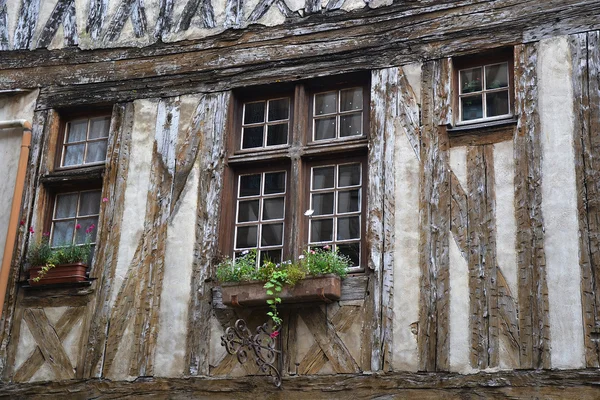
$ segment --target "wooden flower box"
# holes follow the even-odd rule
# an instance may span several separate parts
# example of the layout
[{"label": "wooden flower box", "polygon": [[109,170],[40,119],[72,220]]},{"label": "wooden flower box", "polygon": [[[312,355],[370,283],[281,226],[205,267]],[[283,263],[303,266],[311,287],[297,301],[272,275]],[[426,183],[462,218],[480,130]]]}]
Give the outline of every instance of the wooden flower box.
[{"label": "wooden flower box", "polygon": [[86,275],[87,265],[83,263],[75,263],[71,264],[59,264],[49,270],[43,275],[39,281],[33,280],[40,275],[43,266],[33,267],[29,270],[30,277],[28,281],[31,286],[36,286],[56,284],[79,282],[86,281],[87,279]]},{"label": "wooden flower box", "polygon": [[[336,275],[331,274],[326,276],[309,277],[300,281],[295,286],[284,286],[278,297],[282,299],[282,303],[323,302],[328,303],[337,300],[341,297],[341,279]],[[222,300],[225,305],[237,307],[267,305],[266,300],[275,297],[267,295],[264,286],[265,282],[253,281],[255,282],[231,282],[222,284]]]}]

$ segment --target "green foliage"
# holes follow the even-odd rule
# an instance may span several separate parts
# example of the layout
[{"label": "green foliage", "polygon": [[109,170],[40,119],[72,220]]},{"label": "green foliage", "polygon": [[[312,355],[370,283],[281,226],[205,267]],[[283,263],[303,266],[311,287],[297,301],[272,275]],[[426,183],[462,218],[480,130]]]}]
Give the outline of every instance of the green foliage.
[{"label": "green foliage", "polygon": [[36,243],[30,243],[27,253],[26,260],[29,265],[34,266],[41,266],[45,265],[50,262],[52,256],[53,250],[49,243],[49,238],[45,235],[40,242]]},{"label": "green foliage", "polygon": [[257,252],[256,248],[233,260],[228,258],[217,265],[216,277],[219,282],[238,282],[261,281],[265,282],[264,287],[269,298],[267,301],[270,311],[266,314],[272,319],[275,332],[282,323],[277,307],[282,301],[279,295],[285,285],[293,286],[299,281],[309,276],[318,276],[328,274],[334,274],[344,278],[347,274],[347,269],[350,264],[350,260],[336,251],[330,251],[327,246],[323,249],[308,250],[301,256],[297,262],[287,261],[277,264],[267,259],[260,267],[256,267]]},{"label": "green foliage", "polygon": [[334,274],[344,278],[347,276],[347,270],[350,263],[349,258],[341,254],[337,251],[329,250],[328,245],[324,248],[313,249],[305,251],[302,263],[305,265],[309,275],[318,276],[328,274]]}]

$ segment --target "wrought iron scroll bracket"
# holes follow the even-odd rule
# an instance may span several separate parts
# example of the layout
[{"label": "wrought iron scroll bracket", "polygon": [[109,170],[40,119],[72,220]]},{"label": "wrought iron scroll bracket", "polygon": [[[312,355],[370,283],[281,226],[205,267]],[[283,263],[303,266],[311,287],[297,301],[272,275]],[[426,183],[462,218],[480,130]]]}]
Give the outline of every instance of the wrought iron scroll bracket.
[{"label": "wrought iron scroll bracket", "polygon": [[239,363],[244,365],[248,360],[249,356],[253,356],[258,367],[261,372],[269,374],[273,379],[276,387],[281,387],[281,374],[277,366],[281,351],[277,349],[277,338],[280,332],[280,327],[271,332],[267,323],[257,327],[255,335],[252,333],[243,319],[238,319],[235,323],[233,327],[228,327],[221,339],[221,343],[226,349],[229,354],[236,355]]}]

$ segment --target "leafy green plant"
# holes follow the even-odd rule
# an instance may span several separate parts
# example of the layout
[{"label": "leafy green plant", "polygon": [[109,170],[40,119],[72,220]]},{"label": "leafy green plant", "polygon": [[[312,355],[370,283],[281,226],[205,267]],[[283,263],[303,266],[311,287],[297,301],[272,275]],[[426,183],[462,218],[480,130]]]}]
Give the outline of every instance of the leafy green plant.
[{"label": "leafy green plant", "polygon": [[268,296],[267,303],[269,310],[267,314],[273,322],[273,334],[277,332],[282,323],[277,307],[282,301],[279,295],[285,285],[292,286],[308,276],[318,276],[328,274],[334,274],[344,278],[347,274],[347,269],[350,264],[350,260],[336,251],[331,251],[327,245],[323,248],[307,250],[296,262],[286,261],[279,264],[267,260],[256,269],[257,251],[254,249],[246,252],[234,260],[227,258],[217,265],[216,277],[219,282],[238,282],[261,281],[265,282],[264,287]]},{"label": "leafy green plant", "polygon": [[[44,233],[42,239],[39,243],[30,244],[27,255],[27,261],[30,266],[42,266],[37,277],[33,278],[34,281],[38,282],[47,274],[49,270],[60,264],[86,263],[89,261],[92,251],[92,233],[95,228],[94,223],[85,230],[86,238],[84,244],[76,244],[72,243],[61,247],[51,247],[49,240],[50,233]],[[34,231],[31,226],[28,231],[33,235]],[[76,230],[81,229],[78,223]]]}]

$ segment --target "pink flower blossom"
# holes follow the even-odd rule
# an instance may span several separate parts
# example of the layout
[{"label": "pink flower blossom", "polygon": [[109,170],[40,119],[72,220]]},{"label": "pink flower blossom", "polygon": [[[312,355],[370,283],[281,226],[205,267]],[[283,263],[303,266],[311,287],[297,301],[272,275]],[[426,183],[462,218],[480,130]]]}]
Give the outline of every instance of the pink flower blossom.
[{"label": "pink flower blossom", "polygon": [[29,228],[29,233],[31,233],[31,234],[35,233],[34,229],[31,225]]},{"label": "pink flower blossom", "polygon": [[325,245],[323,248],[323,249],[328,250],[330,249],[330,246],[329,245]]},{"label": "pink flower blossom", "polygon": [[102,201],[103,203],[108,202],[109,199],[105,197],[102,199]]},{"label": "pink flower blossom", "polygon": [[316,254],[316,252],[314,250],[310,250],[311,255],[312,254]]},{"label": "pink flower blossom", "polygon": [[20,226],[24,226],[25,224],[25,220],[21,220],[20,222]]},{"label": "pink flower blossom", "polygon": [[76,224],[75,229],[78,230],[82,227],[81,226],[80,224]]},{"label": "pink flower blossom", "polygon": [[50,232],[44,232],[42,235],[45,237],[49,237],[50,236]]},{"label": "pink flower blossom", "polygon": [[279,331],[273,331],[270,335],[271,338],[273,339],[277,337],[278,337],[279,333]]},{"label": "pink flower blossom", "polygon": [[87,228],[85,232],[87,233],[85,234],[88,234],[92,232],[95,228],[95,225],[93,224],[91,225]]}]

